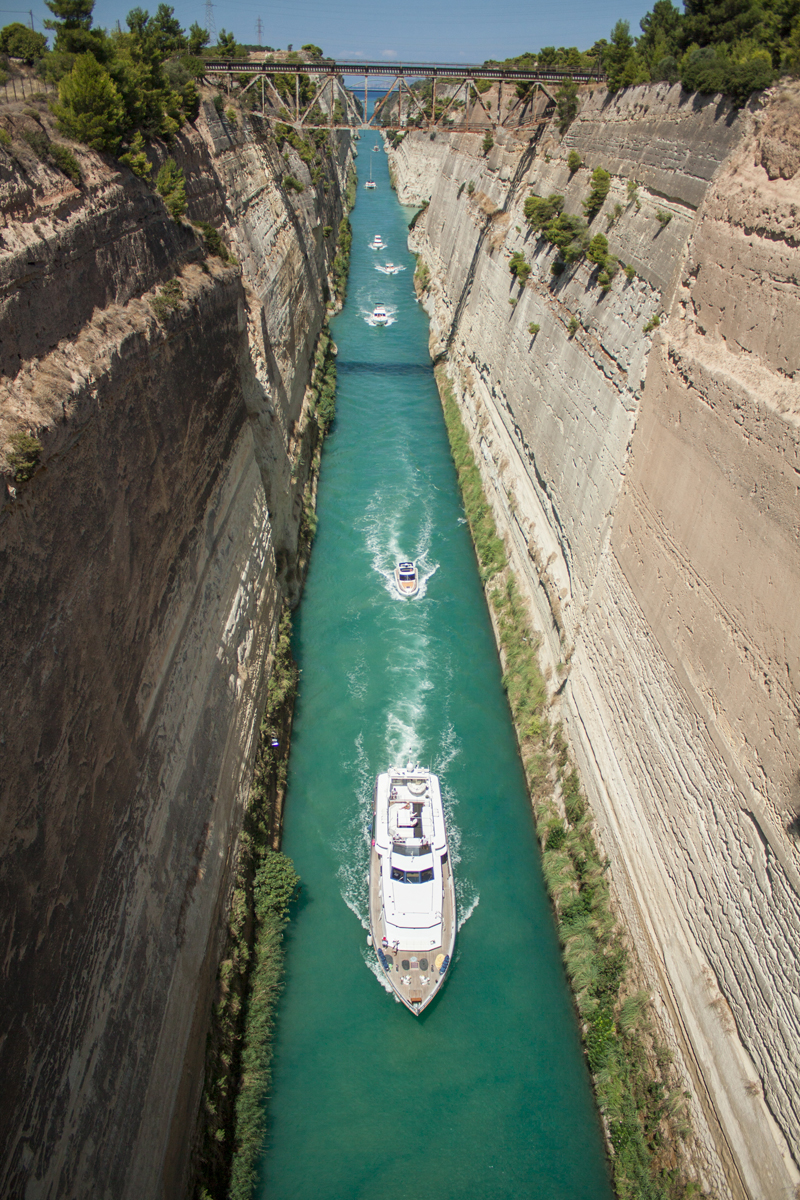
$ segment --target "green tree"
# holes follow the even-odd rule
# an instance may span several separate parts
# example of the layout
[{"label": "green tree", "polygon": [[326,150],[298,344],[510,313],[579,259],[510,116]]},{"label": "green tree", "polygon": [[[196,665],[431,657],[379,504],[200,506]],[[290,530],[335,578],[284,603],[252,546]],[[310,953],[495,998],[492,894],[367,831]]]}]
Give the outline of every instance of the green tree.
[{"label": "green tree", "polygon": [[608,90],[613,92],[634,82],[636,74],[636,69],[633,39],[630,34],[630,26],[626,20],[618,20],[613,29],[610,43],[603,53],[603,66],[606,73]]},{"label": "green tree", "polygon": [[210,36],[208,30],[202,27],[195,21],[190,27],[188,41],[188,50],[190,55],[197,56],[201,53],[202,49],[207,46],[210,40]]},{"label": "green tree", "polygon": [[57,19],[45,19],[44,27],[55,32],[54,51],[78,54],[91,51],[97,58],[104,58],[104,47],[105,39],[103,33],[92,29],[92,16],[95,0],[45,0],[47,7]]},{"label": "green tree", "polygon": [[559,132],[563,135],[576,116],[579,108],[577,84],[572,80],[566,80],[556,92],[556,104]]},{"label": "green tree", "polygon": [[237,51],[237,46],[235,36],[232,32],[228,33],[223,27],[219,33],[217,49],[218,53],[221,58],[233,59],[236,55]]},{"label": "green tree", "polygon": [[593,171],[589,197],[582,204],[587,217],[591,220],[602,207],[610,189],[611,178],[609,172],[599,167]]},{"label": "green tree", "polygon": [[42,57],[47,49],[47,42],[45,36],[35,32],[21,23],[15,22],[4,27],[0,32],[0,52],[6,53],[12,57],[21,59],[29,65]]},{"label": "green tree", "polygon": [[187,48],[187,39],[178,19],[174,16],[174,8],[164,3],[160,3],[152,22],[152,30],[157,53],[162,57],[166,57]]},{"label": "green tree", "polygon": [[321,48],[313,44],[306,44],[300,48],[313,59],[319,59],[323,57],[323,52]]},{"label": "green tree", "polygon": [[641,19],[640,24],[642,34],[637,40],[637,50],[649,67],[651,78],[657,78],[658,65],[665,57],[676,57],[679,49],[679,37],[683,16],[679,9],[673,5],[672,0],[656,0],[652,10]]},{"label": "green tree", "polygon": [[62,132],[96,150],[118,152],[125,123],[125,108],[119,90],[108,72],[97,61],[91,53],[84,53],[77,58],[71,72],[62,79],[59,85],[60,101],[52,106]]}]

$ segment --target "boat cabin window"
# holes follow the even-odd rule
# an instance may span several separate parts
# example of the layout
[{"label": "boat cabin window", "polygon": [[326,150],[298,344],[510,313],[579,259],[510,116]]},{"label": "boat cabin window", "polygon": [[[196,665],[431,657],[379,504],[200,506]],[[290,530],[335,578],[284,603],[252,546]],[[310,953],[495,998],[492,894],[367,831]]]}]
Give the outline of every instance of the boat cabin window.
[{"label": "boat cabin window", "polygon": [[404,871],[394,865],[391,870],[391,880],[412,884],[432,882],[434,877],[433,867],[426,868],[419,871]]},{"label": "boat cabin window", "polygon": [[415,845],[399,842],[392,846],[392,851],[393,855],[403,855],[409,857],[418,857],[430,855],[431,851],[430,845]]}]

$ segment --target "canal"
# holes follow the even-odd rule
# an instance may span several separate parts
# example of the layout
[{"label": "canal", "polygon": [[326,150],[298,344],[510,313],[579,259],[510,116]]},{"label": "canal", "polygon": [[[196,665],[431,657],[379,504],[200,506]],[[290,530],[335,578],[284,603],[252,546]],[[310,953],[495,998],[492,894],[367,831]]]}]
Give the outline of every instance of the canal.
[{"label": "canal", "polygon": [[[361,140],[348,299],[331,332],[339,348],[337,418],[324,452],[318,502],[319,526],[303,601],[295,620],[295,654],[302,670],[292,749],[283,846],[302,878],[302,894],[287,936],[286,987],[279,1010],[268,1132],[257,1195],[272,1200],[448,1200],[452,1198],[571,1200],[607,1200],[610,1196],[602,1138],[540,867],[533,823],[477,567],[461,504],[427,347],[427,318],[413,296],[413,258],[405,248],[410,211],[402,208],[389,185],[387,157],[367,133]],[[460,929],[449,977],[430,1007],[417,1019],[389,995],[366,939],[368,840],[373,781],[378,772],[412,759],[440,773],[457,885]],[[390,580],[400,556],[416,558],[425,582],[417,600],[400,599]],[[367,319],[377,304],[385,304],[393,323],[374,327]],[[375,268],[389,261],[406,269],[388,276]],[[371,163],[377,190],[364,190]],[[377,233],[387,248],[368,248]]]}]

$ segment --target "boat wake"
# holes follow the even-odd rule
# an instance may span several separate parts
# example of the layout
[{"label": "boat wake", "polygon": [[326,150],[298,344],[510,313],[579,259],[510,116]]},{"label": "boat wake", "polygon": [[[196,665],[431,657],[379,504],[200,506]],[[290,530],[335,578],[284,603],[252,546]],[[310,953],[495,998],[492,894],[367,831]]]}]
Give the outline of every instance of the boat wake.
[{"label": "boat wake", "polygon": [[386,264],[375,264],[375,270],[376,270],[386,275],[393,275],[406,270],[404,266],[387,262]]},{"label": "boat wake", "polygon": [[461,890],[458,885],[459,881],[457,879],[456,883],[457,905],[457,929],[459,932],[473,914],[479,903],[480,895],[476,892],[470,900],[464,900],[461,895]]}]

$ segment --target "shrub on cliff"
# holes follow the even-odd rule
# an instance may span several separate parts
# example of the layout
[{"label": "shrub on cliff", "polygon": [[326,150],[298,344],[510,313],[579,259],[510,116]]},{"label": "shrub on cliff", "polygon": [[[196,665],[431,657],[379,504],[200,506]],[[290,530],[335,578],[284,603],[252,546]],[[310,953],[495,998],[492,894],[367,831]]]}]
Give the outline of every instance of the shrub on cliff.
[{"label": "shrub on cliff", "polygon": [[602,207],[610,189],[611,178],[609,172],[599,167],[593,171],[589,197],[583,203],[583,209],[590,221]]},{"label": "shrub on cliff", "polygon": [[137,130],[129,148],[124,154],[120,155],[119,161],[129,167],[132,172],[145,181],[149,181],[152,171],[152,166],[145,151],[145,144],[141,131]]},{"label": "shrub on cliff", "polygon": [[49,146],[49,156],[56,165],[73,183],[77,188],[82,182],[82,174],[78,161],[68,147],[52,141]]},{"label": "shrub on cliff", "polygon": [[535,194],[526,198],[523,208],[524,214],[529,223],[534,230],[540,231],[548,224],[561,212],[564,202],[564,197],[553,193],[545,199]]},{"label": "shrub on cliff", "polygon": [[580,154],[574,149],[569,152],[567,163],[570,174],[574,174],[582,165],[582,160]]},{"label": "shrub on cliff", "polygon": [[186,210],[185,179],[183,170],[179,168],[173,159],[167,159],[159,170],[156,182],[156,189],[163,198],[166,206],[172,217],[177,221],[182,217]]},{"label": "shrub on cliff", "polygon": [[59,85],[59,101],[52,106],[62,132],[98,151],[118,152],[125,121],[125,109],[119,90],[107,71],[97,61],[90,52],[79,56],[69,74],[62,79]]},{"label": "shrub on cliff", "polygon": [[348,217],[343,217],[339,225],[337,251],[332,266],[335,295],[338,302],[342,305],[346,294],[350,254],[352,242],[352,229]]},{"label": "shrub on cliff", "polygon": [[11,449],[6,455],[9,465],[13,468],[15,482],[20,483],[27,482],[34,473],[42,452],[42,446],[38,439],[26,432],[19,431],[12,434],[9,439]]},{"label": "shrub on cliff", "polygon": [[524,286],[531,273],[531,266],[520,251],[517,251],[512,254],[509,264],[509,268],[512,274],[519,282],[521,286]]},{"label": "shrub on cliff", "polygon": [[563,135],[577,115],[579,105],[577,85],[571,80],[566,80],[556,92],[556,107],[559,132]]}]

